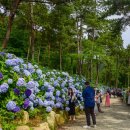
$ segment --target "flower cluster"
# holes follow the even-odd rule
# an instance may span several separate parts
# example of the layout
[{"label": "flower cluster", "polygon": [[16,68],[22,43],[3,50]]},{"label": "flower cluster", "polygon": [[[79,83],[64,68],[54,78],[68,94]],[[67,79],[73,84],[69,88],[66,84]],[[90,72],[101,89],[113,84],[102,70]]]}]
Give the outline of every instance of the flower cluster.
[{"label": "flower cluster", "polygon": [[[34,65],[30,63],[26,63],[21,59],[12,54],[8,53],[9,54],[5,54],[5,59],[4,64],[5,62],[6,70],[8,68],[9,73],[12,73],[6,81],[6,82],[0,85],[0,94],[5,93],[5,94],[9,91],[10,94],[7,94],[8,98],[10,101],[6,103],[6,107],[8,111],[17,112],[21,110],[19,109],[26,109],[26,110],[30,109],[32,110],[39,106],[45,108],[47,112],[51,112],[54,108],[69,111],[68,103],[69,101],[68,92],[68,88],[72,87],[71,88],[75,91],[74,92],[77,97],[77,104],[82,110],[83,108],[82,102],[83,102],[82,92],[84,81],[84,77],[80,78],[79,76],[71,76],[66,72],[62,72],[55,70],[51,70],[51,71],[44,68],[43,70],[36,65]],[[17,97],[14,103],[14,101],[13,101],[12,92]],[[4,73],[0,73],[0,79],[4,77]],[[21,101],[22,103],[19,102]]]}]

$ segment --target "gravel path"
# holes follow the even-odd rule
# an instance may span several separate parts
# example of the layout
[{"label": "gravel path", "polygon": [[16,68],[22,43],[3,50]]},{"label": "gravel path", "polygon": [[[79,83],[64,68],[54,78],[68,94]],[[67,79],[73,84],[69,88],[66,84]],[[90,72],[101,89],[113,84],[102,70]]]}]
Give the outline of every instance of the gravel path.
[{"label": "gravel path", "polygon": [[[101,113],[97,114],[96,119],[97,117],[97,127],[95,128],[91,128],[88,130],[95,130],[93,129],[100,130],[130,130],[130,106],[126,106],[124,103],[123,105],[119,98],[112,98],[111,101],[111,107],[109,108],[102,107],[102,108],[104,112],[105,113]],[[60,128],[58,129],[61,130],[84,130],[83,126],[86,125],[85,115],[81,115],[76,117],[76,121],[73,121],[69,122]]]}]

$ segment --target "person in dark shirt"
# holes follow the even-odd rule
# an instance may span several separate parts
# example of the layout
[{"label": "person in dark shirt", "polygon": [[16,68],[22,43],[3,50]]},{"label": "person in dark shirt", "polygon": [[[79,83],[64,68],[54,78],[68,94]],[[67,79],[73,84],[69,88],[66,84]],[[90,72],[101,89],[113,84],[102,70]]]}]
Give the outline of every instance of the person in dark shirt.
[{"label": "person in dark shirt", "polygon": [[76,101],[76,97],[72,88],[70,88],[68,89],[69,103],[69,107],[70,109],[68,113],[69,115],[69,120],[75,120],[75,109],[76,103],[75,105]]},{"label": "person in dark shirt", "polygon": [[87,125],[88,126],[83,126],[83,128],[90,128],[91,123],[90,116],[92,117],[93,125],[93,127],[96,127],[96,118],[94,113],[95,101],[95,92],[93,88],[91,87],[90,86],[89,82],[85,82],[86,87],[83,91],[82,96],[83,94],[84,104],[84,108],[86,117]]}]

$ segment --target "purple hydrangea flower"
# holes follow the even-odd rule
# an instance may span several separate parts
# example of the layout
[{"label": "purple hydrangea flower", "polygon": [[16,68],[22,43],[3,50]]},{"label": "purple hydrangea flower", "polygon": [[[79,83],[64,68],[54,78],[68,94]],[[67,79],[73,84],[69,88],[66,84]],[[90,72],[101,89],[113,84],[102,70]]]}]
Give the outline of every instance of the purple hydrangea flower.
[{"label": "purple hydrangea flower", "polygon": [[55,104],[54,101],[50,101],[49,104],[51,107],[54,107]]},{"label": "purple hydrangea flower", "polygon": [[49,104],[50,103],[46,100],[44,100],[43,105],[45,107],[47,107]]},{"label": "purple hydrangea flower", "polygon": [[36,72],[35,71],[34,66],[30,63],[28,63],[27,67],[29,72],[32,73]]},{"label": "purple hydrangea flower", "polygon": [[52,109],[49,105],[46,109],[47,112],[51,112],[52,110]]},{"label": "purple hydrangea flower", "polygon": [[25,94],[28,98],[31,94],[33,92],[29,89],[28,88],[25,92]]},{"label": "purple hydrangea flower", "polygon": [[20,111],[20,107],[16,106],[12,111],[15,113]]},{"label": "purple hydrangea flower", "polygon": [[56,81],[58,80],[54,81],[54,87],[60,86],[58,81]]},{"label": "purple hydrangea flower", "polygon": [[12,59],[14,56],[13,54],[8,53],[7,56],[8,59]]},{"label": "purple hydrangea flower", "polygon": [[66,107],[65,110],[68,111],[71,109],[68,107]]},{"label": "purple hydrangea flower", "polygon": [[13,101],[9,101],[6,106],[7,110],[12,111],[16,108],[16,103]]},{"label": "purple hydrangea flower", "polygon": [[3,79],[3,75],[0,71],[0,79]]},{"label": "purple hydrangea flower", "polygon": [[56,96],[60,96],[60,94],[61,94],[59,90],[57,91],[56,92]]},{"label": "purple hydrangea flower", "polygon": [[62,98],[56,96],[56,102],[61,102],[62,100]]},{"label": "purple hydrangea flower", "polygon": [[38,102],[39,106],[43,106],[44,104],[42,100],[43,99],[38,98]]},{"label": "purple hydrangea flower", "polygon": [[34,101],[34,100],[36,96],[33,94],[32,93],[29,97],[30,100]]},{"label": "purple hydrangea flower", "polygon": [[69,101],[66,101],[67,106],[69,103]]},{"label": "purple hydrangea flower", "polygon": [[62,106],[61,102],[59,102],[55,104],[56,109],[57,108],[61,108]]},{"label": "purple hydrangea flower", "polygon": [[4,84],[0,85],[0,93],[6,93],[9,87],[10,86],[6,83],[2,83]]},{"label": "purple hydrangea flower", "polygon": [[31,74],[28,70],[24,70],[23,74],[24,72],[25,76],[29,77],[27,76],[31,76]]},{"label": "purple hydrangea flower", "polygon": [[26,84],[24,78],[19,78],[16,84],[16,85],[20,87],[21,86],[25,86]]},{"label": "purple hydrangea flower", "polygon": [[19,66],[16,66],[12,69],[16,72],[20,72],[20,70]]},{"label": "purple hydrangea flower", "polygon": [[5,56],[6,53],[4,52],[0,52],[0,55]]},{"label": "purple hydrangea flower", "polygon": [[53,93],[51,92],[46,92],[45,95],[46,98],[49,98],[53,96]]},{"label": "purple hydrangea flower", "polygon": [[33,91],[31,92],[33,92],[36,86],[35,82],[33,81],[29,81],[26,85],[27,88],[31,90]]},{"label": "purple hydrangea flower", "polygon": [[16,88],[13,89],[15,90],[13,90],[16,95],[19,95],[20,94],[20,90]]},{"label": "purple hydrangea flower", "polygon": [[26,99],[24,102],[23,108],[26,109],[29,107],[29,103],[30,103],[29,99]]}]

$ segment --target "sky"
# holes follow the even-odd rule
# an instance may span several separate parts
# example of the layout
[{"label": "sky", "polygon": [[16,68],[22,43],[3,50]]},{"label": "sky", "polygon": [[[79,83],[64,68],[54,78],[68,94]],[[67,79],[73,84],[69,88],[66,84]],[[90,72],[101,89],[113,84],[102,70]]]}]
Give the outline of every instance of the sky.
[{"label": "sky", "polygon": [[[130,26],[127,26],[123,32],[122,33],[123,45],[125,49],[130,43]],[[113,15],[106,18],[109,19],[113,19],[122,18],[124,16],[122,15]]]},{"label": "sky", "polygon": [[124,46],[125,49],[129,44],[130,46],[130,26],[127,26],[124,32],[122,32],[122,38],[124,42],[123,46]]}]

